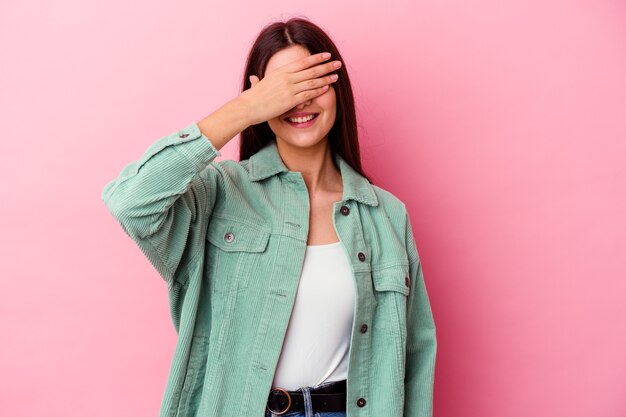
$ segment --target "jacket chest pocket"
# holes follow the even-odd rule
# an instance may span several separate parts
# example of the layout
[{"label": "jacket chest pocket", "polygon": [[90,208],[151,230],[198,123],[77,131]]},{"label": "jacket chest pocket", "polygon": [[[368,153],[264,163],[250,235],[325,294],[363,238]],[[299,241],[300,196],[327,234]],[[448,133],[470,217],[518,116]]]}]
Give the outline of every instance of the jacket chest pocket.
[{"label": "jacket chest pocket", "polygon": [[372,270],[372,277],[374,289],[374,295],[377,301],[374,317],[374,327],[393,334],[406,336],[406,314],[407,300],[410,290],[409,283],[409,269],[408,265],[396,265]]},{"label": "jacket chest pocket", "polygon": [[208,227],[206,238],[208,242],[206,258],[207,262],[206,272],[209,283],[214,293],[233,293],[243,290],[248,287],[258,269],[260,258],[266,250],[270,235],[269,231],[260,225],[228,219],[213,217]]}]

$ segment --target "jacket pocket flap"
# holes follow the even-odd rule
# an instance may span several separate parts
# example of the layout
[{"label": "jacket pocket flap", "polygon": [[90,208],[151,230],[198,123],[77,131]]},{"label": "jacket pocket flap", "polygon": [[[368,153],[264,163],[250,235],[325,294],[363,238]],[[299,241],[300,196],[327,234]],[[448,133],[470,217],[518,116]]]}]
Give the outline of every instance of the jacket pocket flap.
[{"label": "jacket pocket flap", "polygon": [[270,233],[260,227],[236,221],[223,219],[214,219],[209,225],[206,238],[207,240],[225,251],[233,252],[237,251],[252,252],[263,252],[267,245],[269,239]]},{"label": "jacket pocket flap", "polygon": [[396,265],[394,266],[386,267],[382,269],[374,270],[372,272],[374,286],[377,291],[396,291],[405,295],[409,294],[410,289],[407,285],[408,281],[409,269],[408,265]]}]

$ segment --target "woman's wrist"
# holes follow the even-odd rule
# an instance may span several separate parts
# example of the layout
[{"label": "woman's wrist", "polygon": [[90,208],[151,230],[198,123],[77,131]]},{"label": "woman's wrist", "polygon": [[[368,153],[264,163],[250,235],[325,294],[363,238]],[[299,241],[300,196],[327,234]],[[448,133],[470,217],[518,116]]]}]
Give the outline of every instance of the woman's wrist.
[{"label": "woman's wrist", "polygon": [[197,124],[202,133],[209,139],[216,149],[220,149],[234,137],[250,125],[249,118],[249,112],[245,102],[238,97],[226,103],[218,109],[198,122]]}]

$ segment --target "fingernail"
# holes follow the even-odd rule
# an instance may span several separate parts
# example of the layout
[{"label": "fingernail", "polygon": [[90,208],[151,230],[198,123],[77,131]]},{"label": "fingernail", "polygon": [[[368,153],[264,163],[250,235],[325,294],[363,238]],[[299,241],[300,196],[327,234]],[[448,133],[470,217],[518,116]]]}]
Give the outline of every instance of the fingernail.
[{"label": "fingernail", "polygon": [[331,54],[327,52],[323,54],[323,58],[325,59],[328,59],[331,55]]}]

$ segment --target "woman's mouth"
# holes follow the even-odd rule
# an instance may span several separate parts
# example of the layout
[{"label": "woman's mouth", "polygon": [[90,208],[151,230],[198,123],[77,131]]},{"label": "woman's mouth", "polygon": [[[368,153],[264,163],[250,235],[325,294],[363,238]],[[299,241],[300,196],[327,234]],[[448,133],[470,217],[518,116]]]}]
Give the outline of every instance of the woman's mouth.
[{"label": "woman's mouth", "polygon": [[303,117],[289,118],[289,117],[284,119],[288,124],[294,127],[299,128],[305,128],[310,126],[314,124],[319,114],[314,114]]}]

